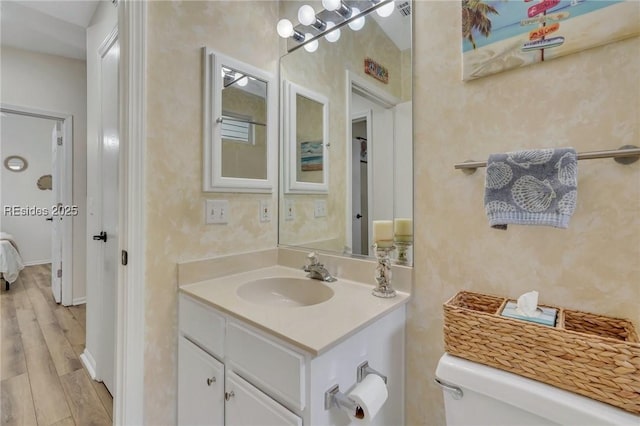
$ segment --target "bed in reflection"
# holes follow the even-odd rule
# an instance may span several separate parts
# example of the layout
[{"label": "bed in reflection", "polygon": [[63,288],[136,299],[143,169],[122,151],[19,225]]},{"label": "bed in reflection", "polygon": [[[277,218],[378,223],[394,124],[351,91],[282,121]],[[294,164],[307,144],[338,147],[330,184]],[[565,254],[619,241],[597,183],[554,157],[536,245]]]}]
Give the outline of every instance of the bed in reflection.
[{"label": "bed in reflection", "polygon": [[19,273],[24,267],[22,259],[19,253],[18,247],[13,236],[10,234],[4,232],[0,232],[0,273],[2,278],[5,282],[5,289],[9,290],[10,286],[18,277]]}]

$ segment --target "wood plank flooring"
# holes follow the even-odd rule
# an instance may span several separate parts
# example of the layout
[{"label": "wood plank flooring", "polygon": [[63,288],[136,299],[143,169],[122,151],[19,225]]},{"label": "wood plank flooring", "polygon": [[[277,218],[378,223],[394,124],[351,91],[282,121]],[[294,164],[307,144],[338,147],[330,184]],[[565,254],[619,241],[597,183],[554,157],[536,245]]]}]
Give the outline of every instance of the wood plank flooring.
[{"label": "wood plank flooring", "polygon": [[85,305],[66,307],[56,304],[51,293],[50,265],[27,266],[7,292],[2,284],[0,299],[0,375],[1,425],[67,426],[112,425],[112,398],[104,384],[91,380],[79,358],[85,346]]}]

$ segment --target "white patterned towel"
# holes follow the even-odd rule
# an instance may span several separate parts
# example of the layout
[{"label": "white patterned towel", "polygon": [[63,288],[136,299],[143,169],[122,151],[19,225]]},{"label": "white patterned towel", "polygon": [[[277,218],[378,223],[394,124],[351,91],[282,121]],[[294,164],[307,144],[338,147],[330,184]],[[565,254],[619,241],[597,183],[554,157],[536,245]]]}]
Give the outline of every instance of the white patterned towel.
[{"label": "white patterned towel", "polygon": [[559,148],[553,149],[527,150],[489,155],[485,184],[485,209],[491,227],[506,230],[508,224],[532,225],[543,225],[561,228],[568,228],[569,220],[575,209],[577,198],[577,162],[576,153],[573,148]]}]

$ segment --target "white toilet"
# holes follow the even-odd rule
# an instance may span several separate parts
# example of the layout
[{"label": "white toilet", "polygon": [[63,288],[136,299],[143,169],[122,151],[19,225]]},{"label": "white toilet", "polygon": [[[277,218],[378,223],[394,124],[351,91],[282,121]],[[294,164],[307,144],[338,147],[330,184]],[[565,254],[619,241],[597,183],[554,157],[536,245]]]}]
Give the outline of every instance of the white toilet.
[{"label": "white toilet", "polygon": [[446,417],[446,425],[451,426],[469,426],[473,425],[492,426],[503,425],[507,426],[524,425],[538,426],[547,425],[574,425],[579,426],[612,425],[620,426],[625,425],[636,426],[640,425],[640,417],[607,404],[511,373],[462,359],[445,353],[439,361],[436,373],[436,381],[443,387]]}]

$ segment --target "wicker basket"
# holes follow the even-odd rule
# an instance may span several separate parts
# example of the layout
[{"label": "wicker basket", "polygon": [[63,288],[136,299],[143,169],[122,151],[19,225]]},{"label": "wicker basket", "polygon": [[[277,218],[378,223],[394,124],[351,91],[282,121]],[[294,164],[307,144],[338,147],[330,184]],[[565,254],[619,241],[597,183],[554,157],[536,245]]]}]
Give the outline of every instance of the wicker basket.
[{"label": "wicker basket", "polygon": [[554,327],[499,316],[508,299],[465,291],[461,291],[444,304],[444,326],[445,348],[448,353],[533,379],[607,403],[633,413],[640,414],[640,344],[632,323],[626,320],[558,308],[558,318]]}]

